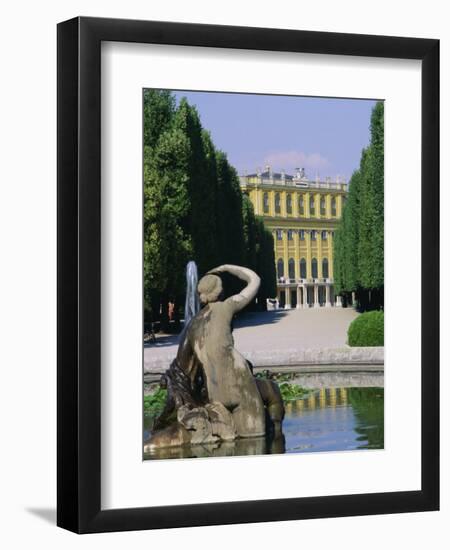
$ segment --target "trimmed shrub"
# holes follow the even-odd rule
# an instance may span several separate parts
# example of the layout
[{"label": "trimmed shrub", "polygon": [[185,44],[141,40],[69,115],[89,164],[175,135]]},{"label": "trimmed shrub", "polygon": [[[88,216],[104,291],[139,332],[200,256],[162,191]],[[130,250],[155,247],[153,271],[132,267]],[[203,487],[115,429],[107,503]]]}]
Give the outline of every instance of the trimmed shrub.
[{"label": "trimmed shrub", "polygon": [[354,320],[353,320],[348,329],[348,345],[354,347],[359,346],[363,347],[376,346],[384,346],[384,311],[369,311],[360,315]]}]

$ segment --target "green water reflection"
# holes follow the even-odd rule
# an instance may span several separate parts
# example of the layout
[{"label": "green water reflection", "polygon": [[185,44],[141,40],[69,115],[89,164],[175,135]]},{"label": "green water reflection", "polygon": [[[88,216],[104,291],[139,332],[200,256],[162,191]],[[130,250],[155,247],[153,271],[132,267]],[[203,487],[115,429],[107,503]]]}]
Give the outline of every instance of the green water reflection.
[{"label": "green water reflection", "polygon": [[[286,403],[286,414],[283,424],[283,435],[277,439],[258,438],[242,439],[217,445],[211,445],[160,449],[153,455],[145,455],[144,459],[186,458],[216,456],[233,456],[352,450],[361,449],[382,449],[384,445],[384,388],[325,388],[314,392],[302,399]],[[149,437],[152,423],[151,417],[144,417],[144,441]]]}]

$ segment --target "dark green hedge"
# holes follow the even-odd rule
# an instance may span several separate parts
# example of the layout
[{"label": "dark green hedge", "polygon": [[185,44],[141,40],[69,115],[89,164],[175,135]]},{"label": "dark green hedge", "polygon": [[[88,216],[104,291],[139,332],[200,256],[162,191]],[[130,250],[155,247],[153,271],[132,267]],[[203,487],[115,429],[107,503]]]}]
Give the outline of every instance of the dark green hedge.
[{"label": "dark green hedge", "polygon": [[350,325],[348,331],[348,344],[353,347],[358,346],[364,347],[373,346],[384,346],[384,315],[383,311],[370,311],[359,315]]}]

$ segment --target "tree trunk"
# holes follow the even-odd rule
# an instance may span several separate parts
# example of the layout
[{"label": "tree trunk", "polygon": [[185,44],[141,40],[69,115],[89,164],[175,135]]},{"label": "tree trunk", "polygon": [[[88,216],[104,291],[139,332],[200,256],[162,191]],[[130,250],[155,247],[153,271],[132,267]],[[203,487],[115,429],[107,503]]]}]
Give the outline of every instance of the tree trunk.
[{"label": "tree trunk", "polygon": [[180,303],[182,303],[182,301],[178,296],[174,301],[174,326],[176,333],[180,332],[181,327],[180,320]]},{"label": "tree trunk", "polygon": [[168,306],[169,302],[168,293],[164,292],[161,297],[161,330],[166,333],[168,332],[169,328],[169,323]]}]

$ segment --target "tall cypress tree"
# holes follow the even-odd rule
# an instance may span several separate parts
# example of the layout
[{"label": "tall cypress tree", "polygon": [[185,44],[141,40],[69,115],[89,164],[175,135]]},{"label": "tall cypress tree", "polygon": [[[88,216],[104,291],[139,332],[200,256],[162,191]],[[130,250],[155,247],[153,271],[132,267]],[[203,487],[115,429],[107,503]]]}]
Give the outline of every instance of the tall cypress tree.
[{"label": "tall cypress tree", "polygon": [[189,224],[188,230],[192,236],[193,252],[200,273],[204,273],[213,267],[217,259],[217,236],[215,211],[216,201],[216,177],[213,170],[215,164],[214,149],[208,134],[203,131],[197,110],[188,104],[187,100],[183,97],[175,114],[175,127],[181,130],[189,140],[190,147],[188,188],[190,201]]},{"label": "tall cypress tree", "polygon": [[171,92],[167,90],[162,90],[146,89],[143,93],[144,129],[144,146],[149,147],[146,152],[151,154],[152,148],[156,146],[160,136],[163,132],[169,129],[173,121],[173,117],[175,110],[175,99]]},{"label": "tall cypress tree", "polygon": [[345,287],[348,292],[356,291],[359,285],[359,257],[360,226],[361,194],[361,172],[358,170],[354,172],[349,183],[349,192],[347,201],[345,206],[343,223],[344,231],[343,245],[344,251],[344,271]]},{"label": "tall cypress tree", "polygon": [[362,152],[359,170],[355,171],[349,183],[348,198],[334,240],[334,268],[336,292],[342,294],[356,291],[360,309],[383,307],[384,263],[384,141],[383,102],[378,102],[373,109],[371,117],[371,144]]},{"label": "tall cypress tree", "polygon": [[266,310],[267,306],[266,299],[276,297],[276,273],[275,266],[274,243],[272,234],[265,226],[262,218],[256,217],[257,250],[255,270],[261,278],[260,288],[258,294],[258,301],[259,309]]},{"label": "tall cypress tree", "polygon": [[371,147],[368,147],[363,153],[361,161],[360,211],[359,212],[359,233],[358,252],[359,278],[361,285],[364,289],[369,289],[372,287],[373,275],[373,258],[372,253],[373,231],[373,210],[374,206],[372,152]]},{"label": "tall cypress tree", "polygon": [[144,215],[145,219],[144,230],[144,283],[148,293],[151,288],[161,293],[163,323],[167,324],[167,307],[169,299],[174,301],[178,295],[184,291],[184,268],[192,253],[192,244],[190,235],[186,232],[182,222],[186,217],[190,207],[187,184],[189,176],[189,162],[190,152],[189,141],[180,130],[173,128],[162,133],[155,147],[145,156],[144,171]]},{"label": "tall cypress tree", "polygon": [[166,263],[164,220],[158,218],[159,205],[164,201],[162,183],[155,171],[155,157],[159,140],[164,133],[171,129],[175,108],[175,99],[169,91],[148,89],[143,92],[144,136],[144,149],[143,153],[144,161],[144,317],[147,322],[158,318],[161,293],[167,290],[168,282],[164,267]]},{"label": "tall cypress tree", "polygon": [[276,296],[276,279],[274,249],[274,244],[271,232],[266,229],[262,218],[257,217],[254,212],[253,204],[248,196],[244,194],[242,201],[242,213],[244,232],[245,254],[245,265],[256,272],[259,276],[261,280],[260,286],[256,300],[258,310],[266,310],[266,302],[267,298]]},{"label": "tall cypress tree", "polygon": [[245,194],[243,194],[242,201],[242,213],[244,234],[245,252],[245,263],[247,267],[254,270],[256,269],[257,261],[257,246],[259,245],[258,240],[258,229],[254,211],[253,205],[249,197]]},{"label": "tall cypress tree", "polygon": [[[340,295],[345,292],[346,288],[343,272],[343,264],[345,260],[343,250],[343,230],[342,226],[343,224],[342,219],[335,232],[333,240],[333,263],[334,285],[334,290],[336,295]],[[343,214],[345,214],[345,210]]]},{"label": "tall cypress tree", "polygon": [[242,212],[242,205],[243,199],[238,177],[233,167],[229,164],[226,154],[221,151],[216,151],[217,183],[216,210],[218,233],[217,243],[220,255],[220,263],[228,263],[242,265],[245,261],[245,246],[243,221]]},{"label": "tall cypress tree", "polygon": [[[372,245],[373,267],[372,289],[378,289],[380,293],[384,284],[384,102],[377,102],[372,114],[371,121],[371,139],[373,174],[373,194],[374,198],[373,211],[373,223]],[[382,296],[378,297],[381,301]]]}]

